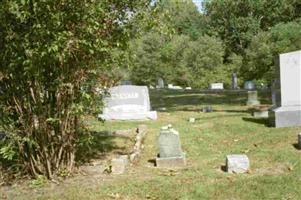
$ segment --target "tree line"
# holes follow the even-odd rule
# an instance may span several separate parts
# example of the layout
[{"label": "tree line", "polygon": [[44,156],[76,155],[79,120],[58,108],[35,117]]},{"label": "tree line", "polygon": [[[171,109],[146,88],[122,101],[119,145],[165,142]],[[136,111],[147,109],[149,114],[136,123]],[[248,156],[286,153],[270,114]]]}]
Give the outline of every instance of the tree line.
[{"label": "tree line", "polygon": [[161,14],[169,16],[159,19],[170,28],[170,32],[147,31],[140,37],[130,41],[130,49],[133,55],[132,60],[132,65],[129,69],[129,76],[137,84],[155,85],[158,77],[162,77],[166,82],[186,86],[191,86],[197,88],[207,88],[210,82],[222,82],[230,88],[231,74],[235,72],[238,74],[240,84],[247,80],[254,80],[260,83],[269,84],[275,76],[278,54],[300,49],[301,45],[300,19],[301,15],[301,2],[297,0],[214,0],[208,0],[203,3],[203,8],[200,12],[191,0],[169,0],[160,2],[156,5],[160,8]]}]

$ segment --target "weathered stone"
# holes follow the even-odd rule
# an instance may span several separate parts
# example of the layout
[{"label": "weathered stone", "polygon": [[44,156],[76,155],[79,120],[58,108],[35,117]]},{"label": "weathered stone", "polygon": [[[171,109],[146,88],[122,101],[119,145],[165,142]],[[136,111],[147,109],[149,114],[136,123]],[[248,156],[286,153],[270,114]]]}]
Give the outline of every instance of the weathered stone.
[{"label": "weathered stone", "polygon": [[249,169],[250,165],[248,157],[246,155],[232,154],[234,155],[230,155],[226,156],[226,169],[228,173],[246,173]]},{"label": "weathered stone", "polygon": [[207,113],[214,111],[213,110],[211,106],[203,106],[202,108],[202,112]]},{"label": "weathered stone", "polygon": [[283,127],[292,127],[301,126],[301,66],[301,51],[296,51],[294,52],[286,53],[280,55],[280,74],[281,96],[281,107],[276,108],[271,111],[271,120],[276,128]]},{"label": "weathered stone", "polygon": [[128,160],[123,157],[118,157],[120,158],[115,158],[111,160],[111,166],[112,174],[122,174],[124,173],[126,169],[126,165],[128,164]]},{"label": "weathered stone", "polygon": [[6,135],[3,131],[0,131],[0,141],[5,139]]},{"label": "weathered stone", "polygon": [[159,144],[160,154],[160,158],[167,157],[175,157],[182,156],[181,144],[180,143],[179,133],[175,130],[171,128],[166,129],[166,127],[163,127],[161,130],[159,138]]},{"label": "weathered stone", "polygon": [[105,107],[102,114],[99,115],[99,118],[107,120],[134,120],[153,119],[157,119],[157,115],[156,111],[150,111],[150,103],[148,89],[146,86],[133,86],[126,85],[114,87],[109,90],[110,96],[105,98]]},{"label": "weathered stone", "polygon": [[254,112],[253,115],[255,117],[261,118],[265,117],[269,117],[269,111],[256,111],[258,112]]},{"label": "weathered stone", "polygon": [[248,91],[248,99],[247,104],[248,106],[259,105],[260,103],[258,100],[258,95],[257,91]]},{"label": "weathered stone", "polygon": [[158,88],[160,89],[164,88],[164,82],[162,78],[158,78]]},{"label": "weathered stone", "polygon": [[170,168],[177,167],[181,167],[185,165],[186,163],[185,155],[182,151],[180,141],[179,134],[176,130],[172,129],[172,125],[168,125],[161,128],[160,134],[158,142],[159,142],[159,149],[160,153],[158,158],[156,158],[156,163],[157,167]]},{"label": "weathered stone", "polygon": [[232,89],[234,90],[238,89],[238,82],[237,75],[238,74],[234,73],[232,75]]},{"label": "weathered stone", "polygon": [[191,118],[193,117],[189,118],[189,122],[192,123],[196,122],[195,121],[195,118]]}]

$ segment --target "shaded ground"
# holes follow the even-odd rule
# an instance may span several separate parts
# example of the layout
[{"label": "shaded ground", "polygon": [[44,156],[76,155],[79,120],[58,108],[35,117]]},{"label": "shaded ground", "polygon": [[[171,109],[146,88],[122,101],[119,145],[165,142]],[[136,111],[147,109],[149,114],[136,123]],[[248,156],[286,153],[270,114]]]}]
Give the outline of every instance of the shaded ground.
[{"label": "shaded ground", "polygon": [[[166,111],[157,113],[159,117],[157,121],[135,122],[126,122],[118,121],[102,123],[88,116],[86,121],[90,128],[97,136],[97,142],[91,151],[86,156],[87,160],[99,159],[104,160],[114,155],[127,153],[133,142],[130,138],[124,137],[117,137],[110,135],[114,130],[127,129],[132,129],[143,123],[148,125],[149,129],[140,161],[129,169],[125,174],[119,176],[99,173],[91,174],[85,174],[80,173],[59,183],[49,183],[36,187],[30,186],[30,181],[11,187],[1,187],[0,192],[0,198],[9,199],[153,199],[175,199],[256,200],[284,199],[297,200],[301,197],[301,151],[295,148],[297,133],[301,131],[301,128],[288,128],[274,129],[266,126],[266,119],[256,119],[251,116],[251,112],[254,108],[245,106],[247,94],[243,92],[234,92],[226,91],[222,92],[174,91],[152,91],[151,98],[154,110],[165,106]],[[180,133],[182,148],[186,152],[188,163],[186,168],[178,170],[166,170],[154,168],[152,161],[158,152],[156,145],[160,127],[167,124],[172,124]],[[226,174],[222,169],[225,163],[225,155],[234,153],[246,153],[251,160],[251,170],[249,174],[237,175]],[[210,113],[203,113],[199,112],[201,105],[212,105],[214,112]],[[258,93],[262,104],[269,104],[269,93]],[[196,118],[196,123],[188,123],[189,116]],[[262,109],[270,105],[265,105]]]}]

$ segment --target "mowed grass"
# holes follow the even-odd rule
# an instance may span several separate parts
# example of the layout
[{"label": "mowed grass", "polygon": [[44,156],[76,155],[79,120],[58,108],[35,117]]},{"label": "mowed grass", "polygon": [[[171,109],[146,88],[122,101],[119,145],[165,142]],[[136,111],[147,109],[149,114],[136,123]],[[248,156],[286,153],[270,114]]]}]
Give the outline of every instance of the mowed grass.
[{"label": "mowed grass", "polygon": [[[297,133],[301,132],[301,128],[268,128],[266,119],[254,119],[251,114],[252,108],[245,106],[247,98],[246,92],[174,91],[163,90],[151,92],[151,102],[154,110],[165,107],[166,111],[158,113],[158,120],[154,121],[133,122],[117,121],[103,123],[88,117],[86,122],[91,130],[99,132],[134,128],[141,124],[146,124],[149,128],[141,158],[138,163],[130,167],[124,175],[104,175],[95,178],[90,176],[71,179],[56,186],[45,185],[39,188],[18,189],[18,188],[11,189],[5,197],[9,199],[71,199],[158,199],[164,200],[169,199],[254,200],[296,200],[301,199],[301,151],[296,149]],[[171,123],[175,129],[179,131],[183,150],[186,154],[188,164],[186,168],[172,170],[154,168],[152,161],[158,153],[157,140],[159,133],[160,127]],[[227,174],[222,170],[225,164],[225,158],[227,154],[241,154],[247,154],[251,163],[251,171],[246,174]],[[260,92],[259,96],[264,108],[269,107],[269,92]],[[110,140],[110,148],[106,151],[112,151],[123,145],[121,141]],[[215,110],[211,113],[203,113],[199,112],[203,105],[211,105]],[[197,119],[195,123],[188,123],[189,116]],[[99,143],[106,144],[106,140]]]}]

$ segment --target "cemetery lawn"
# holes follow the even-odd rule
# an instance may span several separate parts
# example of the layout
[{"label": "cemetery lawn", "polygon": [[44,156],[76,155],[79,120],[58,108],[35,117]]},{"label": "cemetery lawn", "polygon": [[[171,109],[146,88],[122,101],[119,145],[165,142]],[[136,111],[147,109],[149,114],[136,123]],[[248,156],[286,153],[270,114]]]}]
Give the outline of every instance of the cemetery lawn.
[{"label": "cemetery lawn", "polygon": [[[165,107],[166,111],[158,112],[158,120],[154,121],[133,122],[117,121],[102,123],[90,117],[86,117],[86,122],[93,131],[100,134],[105,131],[109,131],[134,128],[141,124],[146,124],[149,130],[144,143],[144,147],[139,162],[129,168],[125,174],[119,175],[100,174],[88,175],[77,174],[57,184],[51,182],[38,186],[33,186],[29,184],[23,184],[5,189],[1,188],[2,198],[13,199],[83,199],[87,200],[112,199],[158,199],[162,200],[175,199],[246,200],[297,200],[301,198],[301,150],[297,150],[296,145],[298,132],[301,132],[301,128],[271,128],[267,126],[267,119],[261,118],[253,118],[251,113],[254,108],[245,106],[247,94],[243,92],[222,91],[218,92],[201,91],[181,91],[161,90],[159,91],[151,91],[151,99],[153,110]],[[157,143],[160,127],[171,123],[175,129],[179,131],[183,150],[186,154],[187,160],[187,168],[170,170],[164,169],[157,169],[152,163],[158,152]],[[225,158],[227,154],[245,154],[250,158],[251,170],[246,174],[228,174],[224,172]],[[99,137],[99,144],[104,146],[100,149],[109,155],[113,152],[117,154],[128,153],[128,149],[132,142],[111,137]],[[269,107],[269,92],[260,92],[259,96],[263,106],[256,109],[264,109]],[[210,113],[203,113],[199,112],[202,105],[212,105],[214,112]],[[197,119],[195,123],[188,123],[189,116]]]}]

